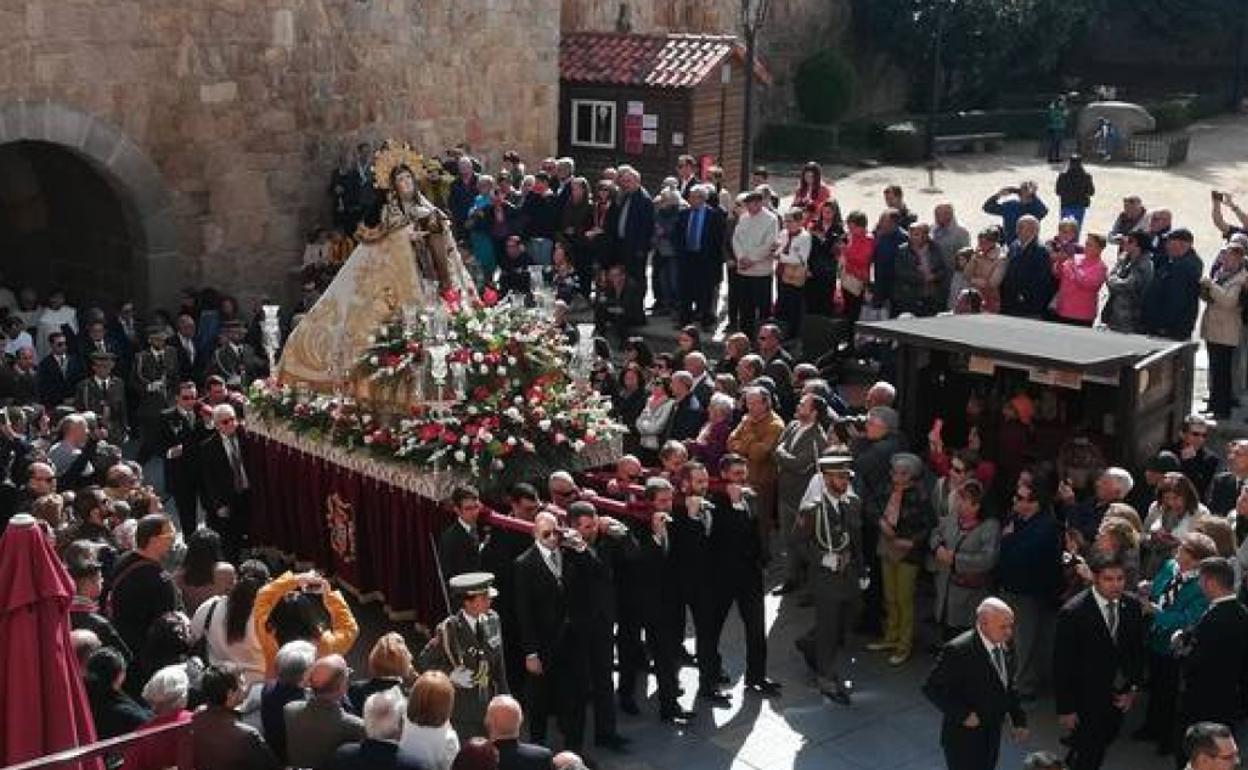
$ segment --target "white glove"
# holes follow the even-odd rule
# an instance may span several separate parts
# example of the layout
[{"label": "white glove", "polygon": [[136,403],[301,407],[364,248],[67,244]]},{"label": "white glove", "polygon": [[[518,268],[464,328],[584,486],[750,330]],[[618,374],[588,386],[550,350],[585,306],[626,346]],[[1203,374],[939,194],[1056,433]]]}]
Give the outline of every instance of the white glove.
[{"label": "white glove", "polygon": [[457,667],[450,673],[449,678],[455,686],[464,689],[469,689],[474,686],[473,675],[469,669],[462,667]]}]

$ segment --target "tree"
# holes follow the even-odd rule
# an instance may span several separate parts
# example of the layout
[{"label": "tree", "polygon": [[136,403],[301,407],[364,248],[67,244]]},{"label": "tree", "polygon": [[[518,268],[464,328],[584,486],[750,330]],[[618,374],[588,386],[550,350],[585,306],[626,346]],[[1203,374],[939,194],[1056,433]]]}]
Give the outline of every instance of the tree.
[{"label": "tree", "polygon": [[744,115],[740,175],[740,183],[743,187],[750,181],[753,162],[754,105],[755,85],[755,70],[758,32],[764,27],[770,10],[771,0],[740,0],[740,22],[746,47],[745,58],[745,68]]},{"label": "tree", "polygon": [[836,49],[828,48],[817,52],[800,63],[794,78],[795,95],[799,110],[806,121],[817,124],[825,125],[833,123],[846,113],[852,103],[855,81],[855,74],[852,67]]}]

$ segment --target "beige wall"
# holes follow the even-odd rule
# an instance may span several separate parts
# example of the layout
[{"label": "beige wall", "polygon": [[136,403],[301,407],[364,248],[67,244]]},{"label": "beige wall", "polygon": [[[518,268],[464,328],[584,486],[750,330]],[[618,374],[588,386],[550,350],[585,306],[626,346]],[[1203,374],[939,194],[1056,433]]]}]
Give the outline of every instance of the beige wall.
[{"label": "beige wall", "polygon": [[[210,282],[252,300],[262,293],[288,290],[290,269],[297,265],[307,229],[328,219],[328,179],[342,147],[362,138],[404,137],[435,153],[465,138],[473,147],[498,153],[512,145],[531,157],[555,150],[559,0],[92,0],[4,0],[0,10],[0,143],[17,139],[51,139],[78,149],[131,184],[140,214],[176,253],[157,255],[168,263],[153,288],[156,301],[178,281]],[[47,102],[36,122],[26,105]]]}]

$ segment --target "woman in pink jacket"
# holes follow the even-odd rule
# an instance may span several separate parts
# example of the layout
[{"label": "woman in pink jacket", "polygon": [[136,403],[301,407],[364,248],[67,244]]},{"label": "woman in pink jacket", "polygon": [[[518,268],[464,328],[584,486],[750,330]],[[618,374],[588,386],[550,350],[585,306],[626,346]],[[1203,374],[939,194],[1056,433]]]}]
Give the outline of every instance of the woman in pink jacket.
[{"label": "woman in pink jacket", "polygon": [[1102,235],[1090,234],[1086,237],[1083,253],[1072,255],[1064,251],[1054,251],[1053,272],[1059,284],[1054,307],[1056,320],[1066,323],[1091,327],[1097,315],[1100,289],[1106,281],[1107,267],[1101,257],[1107,241]]}]

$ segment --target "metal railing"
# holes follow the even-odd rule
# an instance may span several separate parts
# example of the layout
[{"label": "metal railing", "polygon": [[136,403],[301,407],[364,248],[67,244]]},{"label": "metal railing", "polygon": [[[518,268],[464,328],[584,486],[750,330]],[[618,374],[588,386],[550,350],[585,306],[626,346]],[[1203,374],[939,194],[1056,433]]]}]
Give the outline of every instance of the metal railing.
[{"label": "metal railing", "polygon": [[0,770],[48,770],[74,764],[86,767],[104,767],[106,757],[122,754],[127,748],[170,733],[178,733],[178,770],[193,770],[191,746],[192,726],[190,721],[143,728],[123,735],[68,749],[13,765],[7,766]]}]

